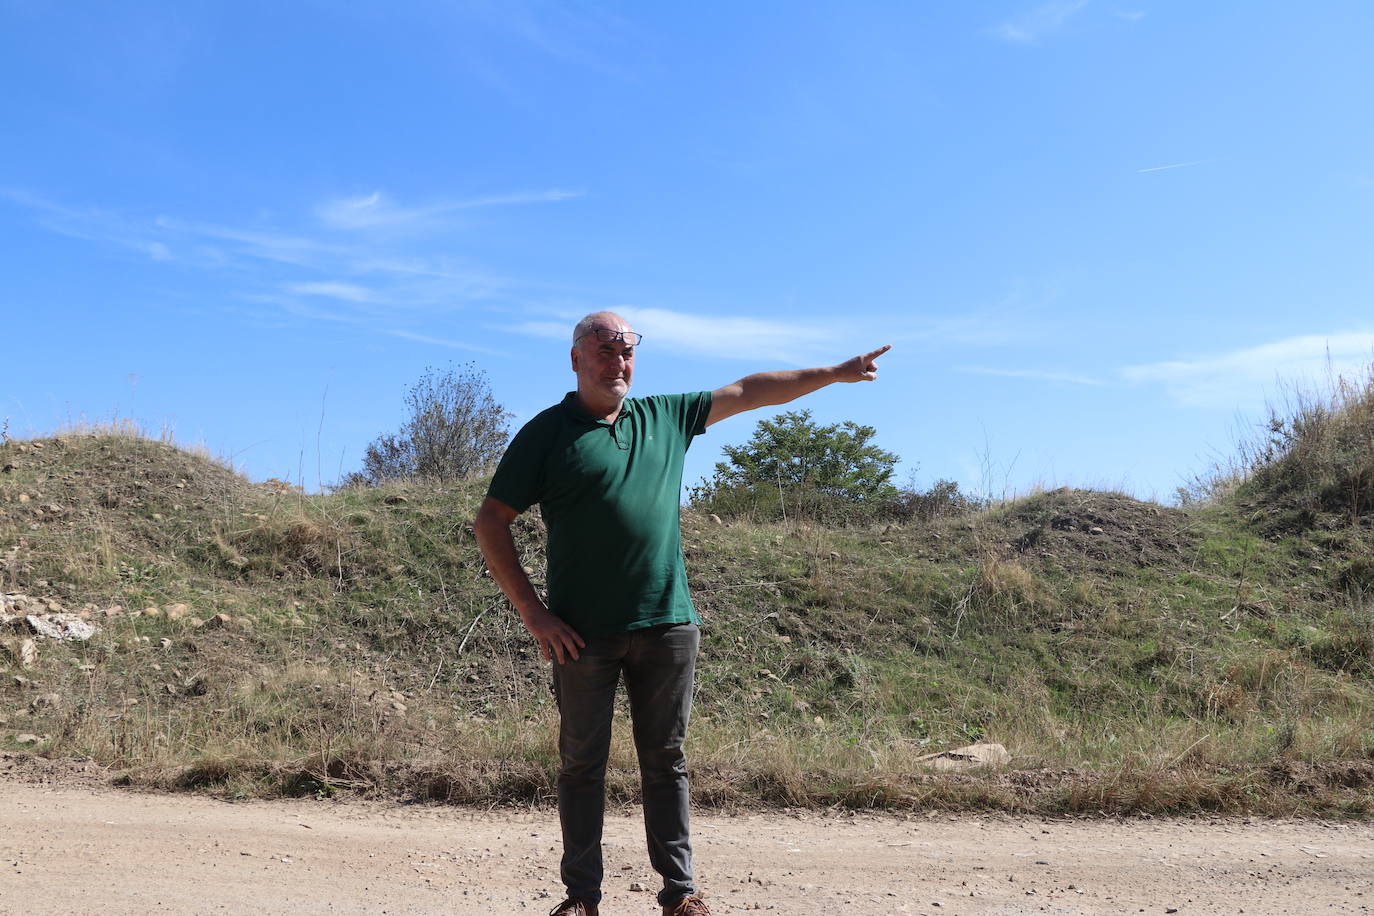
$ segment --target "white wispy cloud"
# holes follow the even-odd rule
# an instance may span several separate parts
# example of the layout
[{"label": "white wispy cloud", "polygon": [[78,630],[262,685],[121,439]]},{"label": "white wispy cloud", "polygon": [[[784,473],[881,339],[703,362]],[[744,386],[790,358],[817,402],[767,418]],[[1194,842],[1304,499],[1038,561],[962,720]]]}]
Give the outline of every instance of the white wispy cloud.
[{"label": "white wispy cloud", "polygon": [[[447,331],[450,316],[466,311],[499,309],[510,318],[501,331],[565,340],[578,317],[604,304],[550,307],[544,303],[570,300],[556,285],[496,274],[458,254],[462,235],[451,230],[402,234],[335,231],[345,225],[362,227],[404,210],[420,213],[559,200],[574,194],[566,191],[514,192],[399,209],[381,194],[351,199],[352,215],[333,214],[338,225],[322,228],[319,208],[288,218],[243,225],[204,222],[170,215],[140,218],[60,206],[21,192],[0,193],[35,213],[37,222],[50,230],[97,243],[135,249],[154,262],[176,258],[179,269],[210,275],[226,309],[248,301],[258,307],[256,315],[277,314],[273,321],[329,322],[429,344],[485,352],[494,351]],[[656,348],[697,355],[763,359],[785,365],[816,365],[887,343],[993,345],[1026,338],[1034,329],[1017,325],[1014,308],[1002,307],[949,316],[913,314],[897,320],[866,319],[850,310],[830,319],[804,317],[779,320],[743,315],[726,309],[697,313],[642,306],[617,307]]]},{"label": "white wispy cloud", "polygon": [[1037,380],[1089,386],[1099,386],[1104,383],[1100,380],[1085,376],[1059,372],[1039,370],[1006,369],[975,366],[966,366],[959,370],[967,373],[991,376]]},{"label": "white wispy cloud", "polygon": [[453,209],[469,209],[479,207],[548,203],[583,197],[585,192],[561,189],[551,189],[543,191],[510,193],[489,195],[458,202],[453,205]]},{"label": "white wispy cloud", "polygon": [[401,329],[389,328],[381,332],[399,338],[417,342],[480,353],[487,355],[506,355],[502,351],[470,343],[426,335]]},{"label": "white wispy cloud", "polygon": [[40,226],[54,233],[87,241],[100,242],[136,252],[156,261],[175,261],[175,253],[167,243],[158,239],[156,232],[117,213],[97,208],[76,208],[59,204],[44,197],[21,189],[0,189],[0,197],[19,205],[34,213]]},{"label": "white wispy cloud", "polygon": [[1010,43],[1033,44],[1064,27],[1069,20],[1088,6],[1091,0],[1051,0],[1036,7],[1018,18],[1000,23],[992,30],[995,36]]},{"label": "white wispy cloud", "polygon": [[623,78],[630,72],[625,68],[652,46],[654,35],[632,24],[631,20],[593,6],[535,3],[524,0],[478,0],[453,6],[459,15],[474,18],[497,31],[517,38],[539,52],[561,63],[590,69],[607,76]]},{"label": "white wispy cloud", "polygon": [[553,339],[564,337],[571,339],[571,332],[575,323],[582,315],[571,312],[565,312],[565,320],[526,320],[513,323],[507,327],[513,332],[542,338]]},{"label": "white wispy cloud", "polygon": [[652,307],[626,307],[618,311],[650,340],[660,340],[671,349],[707,355],[719,354],[722,349],[739,349],[746,356],[758,356],[792,362],[806,362],[804,355],[818,345],[834,340],[835,336],[833,329],[798,321],[780,321],[741,316],[693,314]]},{"label": "white wispy cloud", "polygon": [[884,320],[880,323],[854,325],[854,329],[863,340],[872,341],[935,344],[953,344],[977,347],[994,347],[1014,343],[1024,343],[1042,336],[1045,329],[1013,306],[1010,302],[981,308],[969,313],[949,315],[910,315]]},{"label": "white wispy cloud", "polygon": [[317,267],[329,259],[348,256],[349,249],[307,237],[260,230],[201,223],[163,216],[159,216],[151,223],[164,237],[202,240],[209,239],[220,244],[220,254],[230,258],[249,258],[308,268]]},{"label": "white wispy cloud", "polygon": [[314,281],[312,282],[299,282],[287,284],[286,289],[288,293],[345,300],[349,302],[362,303],[375,301],[376,297],[371,290],[355,284],[331,281]]},{"label": "white wispy cloud", "polygon": [[[385,333],[410,332],[414,341],[484,352],[495,352],[462,340],[422,334],[450,314],[477,307],[488,308],[498,299],[508,305],[543,293],[540,285],[493,273],[461,256],[461,235],[448,228],[442,232],[411,232],[403,236],[384,233],[342,234],[320,227],[315,212],[302,213],[299,218],[245,225],[210,223],[169,215],[137,216],[90,207],[67,206],[26,191],[0,189],[0,197],[28,210],[37,226],[55,233],[115,249],[132,250],[152,262],[176,261],[179,269],[211,276],[227,310],[244,301],[277,311],[279,317],[297,321],[329,321]],[[573,195],[569,191],[518,191],[412,208],[417,212],[440,213],[456,209],[551,201]],[[381,195],[359,207],[395,208]]]},{"label": "white wispy cloud", "polygon": [[587,305],[581,308],[543,309],[543,313],[502,326],[505,330],[548,339],[567,340],[576,321],[589,312],[605,309],[622,315],[645,336],[645,346],[681,353],[747,360],[761,358],[795,366],[825,364],[884,345],[932,347],[955,346],[994,347],[1035,339],[1038,328],[998,309],[987,309],[964,315],[910,315],[900,318],[867,318],[862,314],[838,313],[839,318],[799,317],[786,320],[709,312],[691,313],[658,307]]},{"label": "white wispy cloud", "polygon": [[1213,163],[1220,160],[1215,159],[1207,159],[1203,160],[1190,161],[1160,166],[1137,169],[1137,173],[1144,173],[1161,171]]},{"label": "white wispy cloud", "polygon": [[375,191],[370,195],[332,200],[321,204],[317,211],[320,221],[329,226],[347,229],[355,229],[413,221],[425,217],[427,211],[412,209],[408,210],[396,206],[379,191]]},{"label": "white wispy cloud", "polygon": [[[296,268],[303,272],[330,275],[332,279],[303,281],[284,286],[288,291],[306,295],[327,295],[355,301],[388,301],[398,305],[409,302],[422,306],[443,302],[458,303],[491,297],[495,291],[512,286],[512,281],[463,262],[452,254],[427,252],[421,240],[411,239],[411,249],[390,250],[373,240],[343,243],[322,240],[305,235],[191,222],[159,217],[156,226],[183,242],[213,241],[218,246],[213,264],[206,262],[205,267],[243,266],[244,261],[264,261]],[[367,290],[366,299],[355,294],[366,287],[349,290],[345,281],[336,279],[340,276],[372,276],[388,288]]]},{"label": "white wispy cloud", "polygon": [[[616,306],[608,309],[619,314],[644,336],[646,346],[667,351],[717,357],[762,358],[795,365],[810,364],[817,353],[845,346],[833,327],[799,321],[781,321],[736,315],[695,314],[654,307]],[[563,320],[532,319],[509,325],[505,329],[518,333],[553,339],[569,337],[573,324],[585,313],[568,311],[559,315]]]},{"label": "white wispy cloud", "polygon": [[429,229],[443,216],[460,211],[486,207],[552,203],[582,196],[583,192],[560,189],[494,194],[459,200],[434,202],[416,206],[401,206],[380,190],[364,196],[334,199],[321,204],[315,214],[326,227],[343,230],[392,229]]},{"label": "white wispy cloud", "polygon": [[[375,323],[374,317],[355,308],[329,308],[317,298],[303,299],[297,296],[278,292],[262,293],[244,293],[237,297],[243,301],[269,307],[277,317],[286,316],[311,322],[328,322],[363,328]],[[258,318],[263,318],[263,314],[258,314]]]},{"label": "white wispy cloud", "polygon": [[1222,407],[1253,406],[1275,393],[1276,385],[1315,385],[1331,375],[1353,377],[1362,373],[1374,359],[1374,331],[1354,330],[1325,335],[1302,335],[1256,346],[1189,360],[1168,361],[1128,367],[1121,370],[1121,377],[1131,382],[1160,384],[1177,404],[1196,407]]}]

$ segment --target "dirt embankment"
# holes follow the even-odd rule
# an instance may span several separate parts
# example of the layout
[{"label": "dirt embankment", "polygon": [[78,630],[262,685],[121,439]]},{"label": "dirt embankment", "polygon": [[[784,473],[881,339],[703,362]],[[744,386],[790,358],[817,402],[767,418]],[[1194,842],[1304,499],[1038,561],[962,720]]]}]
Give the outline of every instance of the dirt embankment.
[{"label": "dirt embankment", "polygon": [[[1221,914],[1368,913],[1374,906],[1374,824],[1217,819],[1110,821],[932,815],[897,817],[783,813],[701,814],[695,821],[699,878],[715,913],[995,914]],[[290,801],[227,803],[201,797],[136,794],[89,785],[45,784],[29,780],[0,779],[0,912],[33,914],[260,913],[510,914],[547,912],[557,900],[558,825],[551,810],[493,811],[371,803]],[[606,827],[607,891],[602,911],[608,915],[657,913],[637,812],[609,816]]]}]

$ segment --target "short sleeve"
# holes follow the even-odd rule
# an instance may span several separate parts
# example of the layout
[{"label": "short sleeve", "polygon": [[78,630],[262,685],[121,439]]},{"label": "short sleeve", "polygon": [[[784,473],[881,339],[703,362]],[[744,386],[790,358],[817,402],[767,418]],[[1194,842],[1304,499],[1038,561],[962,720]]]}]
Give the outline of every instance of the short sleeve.
[{"label": "short sleeve", "polygon": [[687,440],[704,433],[711,409],[713,396],[711,391],[701,391],[683,395],[683,429]]},{"label": "short sleeve", "polygon": [[549,449],[548,425],[540,416],[526,424],[514,437],[499,462],[485,495],[504,503],[519,514],[540,501],[544,480],[544,459]]}]

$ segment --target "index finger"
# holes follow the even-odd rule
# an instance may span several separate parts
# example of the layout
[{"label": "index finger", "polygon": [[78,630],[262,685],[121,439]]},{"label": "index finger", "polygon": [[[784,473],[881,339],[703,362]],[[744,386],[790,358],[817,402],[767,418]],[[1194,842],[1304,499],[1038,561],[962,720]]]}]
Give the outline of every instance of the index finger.
[{"label": "index finger", "polygon": [[870,362],[885,353],[891,349],[891,345],[885,345],[865,355],[862,359],[866,362]]}]

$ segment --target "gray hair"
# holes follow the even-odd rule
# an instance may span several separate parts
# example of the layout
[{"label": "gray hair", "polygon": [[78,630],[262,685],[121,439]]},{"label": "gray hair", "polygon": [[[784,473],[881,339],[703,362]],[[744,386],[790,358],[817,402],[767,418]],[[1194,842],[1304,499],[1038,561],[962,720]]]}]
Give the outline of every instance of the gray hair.
[{"label": "gray hair", "polygon": [[605,323],[608,318],[613,319],[621,326],[626,329],[630,327],[629,323],[616,313],[608,311],[600,311],[586,315],[576,325],[573,331],[573,342],[574,346],[579,339]]}]

